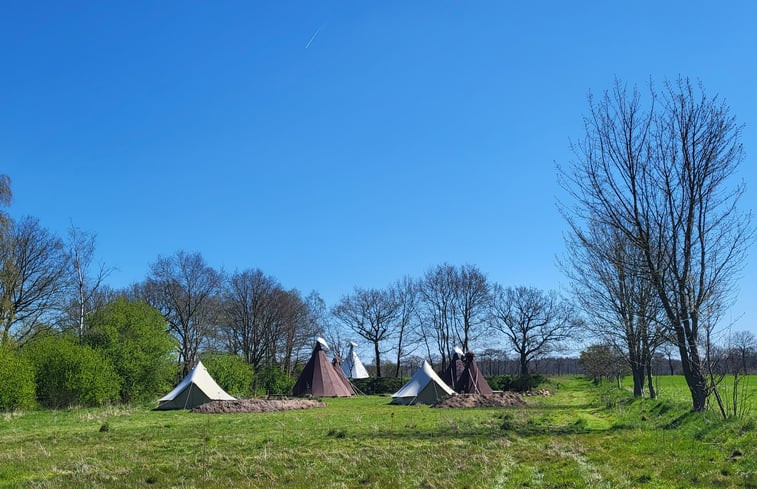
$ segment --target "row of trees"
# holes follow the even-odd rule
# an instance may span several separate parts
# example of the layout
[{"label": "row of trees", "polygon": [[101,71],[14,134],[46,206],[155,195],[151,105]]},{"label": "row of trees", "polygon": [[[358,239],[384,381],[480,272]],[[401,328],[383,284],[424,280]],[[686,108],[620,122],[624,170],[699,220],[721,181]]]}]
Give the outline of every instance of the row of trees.
[{"label": "row of trees", "polygon": [[[111,269],[95,262],[95,236],[71,226],[65,239],[54,235],[33,218],[13,219],[4,212],[0,237],[3,259],[0,276],[2,344],[23,344],[46,330],[73,334],[83,342],[87,334],[87,318],[119,297],[144,301],[161,313],[176,343],[176,354],[183,375],[187,373],[203,350],[237,353],[256,370],[275,365],[289,373],[308,352],[315,335],[326,334],[339,353],[348,339],[360,336],[372,345],[377,376],[381,376],[382,356],[392,351],[396,360],[392,375],[398,376],[402,360],[417,353],[440,362],[442,368],[446,367],[452,347],[459,344],[464,350],[472,349],[483,333],[489,341],[496,336],[517,354],[524,375],[533,359],[553,351],[582,324],[573,306],[553,293],[525,287],[507,288],[491,283],[476,266],[438,265],[419,279],[404,278],[384,289],[356,289],[343,297],[330,311],[316,291],[305,296],[295,289],[288,289],[257,268],[226,274],[208,265],[200,254],[181,251],[155,260],[146,279],[124,290],[114,291],[104,283]],[[5,176],[0,179],[1,203],[7,206],[11,201],[10,180]]]},{"label": "row of trees", "polygon": [[420,279],[405,278],[384,289],[369,289],[357,288],[350,294],[344,296],[332,310],[336,323],[329,331],[329,338],[338,352],[342,349],[345,330],[360,336],[372,345],[377,375],[381,375],[381,359],[383,354],[390,351],[396,355],[396,376],[403,357],[420,354],[424,357],[439,361],[441,369],[446,368],[452,348],[458,346],[467,351],[477,345],[480,338],[485,335],[488,344],[501,342],[518,356],[521,374],[529,374],[529,365],[534,359],[559,349],[567,338],[578,338],[583,323],[574,307],[556,294],[531,287],[505,287],[490,282],[478,268],[472,265],[456,266],[444,264],[432,268]]},{"label": "row of trees", "polygon": [[[36,336],[50,331],[72,334],[84,342],[88,332],[87,319],[119,297],[144,301],[161,313],[169,331],[176,340],[176,354],[184,375],[195,364],[201,351],[216,350],[237,353],[256,369],[262,365],[279,365],[290,373],[303,351],[323,328],[325,305],[316,292],[304,297],[298,290],[286,290],[273,278],[258,270],[247,270],[227,275],[210,267],[199,253],[178,252],[168,257],[159,257],[150,267],[150,272],[144,281],[123,290],[113,290],[104,283],[111,269],[95,262],[95,236],[72,225],[63,239],[46,229],[33,217],[14,219],[5,212],[0,212],[0,315],[0,347],[23,345]],[[0,209],[10,206],[12,198],[10,178],[0,175]]]}]

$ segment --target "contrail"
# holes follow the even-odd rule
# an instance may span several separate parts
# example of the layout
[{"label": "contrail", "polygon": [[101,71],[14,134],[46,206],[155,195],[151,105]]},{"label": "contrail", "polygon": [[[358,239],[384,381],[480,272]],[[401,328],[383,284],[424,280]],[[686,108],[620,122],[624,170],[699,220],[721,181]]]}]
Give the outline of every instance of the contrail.
[{"label": "contrail", "polygon": [[320,26],[311,37],[307,42],[304,47],[306,49],[310,48],[309,47],[317,36],[323,26]]}]

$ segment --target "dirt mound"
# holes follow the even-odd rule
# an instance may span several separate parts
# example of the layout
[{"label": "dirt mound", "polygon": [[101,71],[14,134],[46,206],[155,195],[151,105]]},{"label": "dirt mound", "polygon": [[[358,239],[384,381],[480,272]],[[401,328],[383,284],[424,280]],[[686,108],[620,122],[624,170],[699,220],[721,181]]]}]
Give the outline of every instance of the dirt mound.
[{"label": "dirt mound", "polygon": [[539,389],[541,390],[531,391],[524,392],[523,395],[528,396],[551,396],[551,392],[549,390],[543,389]]},{"label": "dirt mound", "polygon": [[307,409],[327,406],[322,401],[306,399],[284,400],[248,399],[246,400],[224,401],[212,401],[204,404],[193,409],[192,412],[208,414],[235,413],[259,413],[289,410]]},{"label": "dirt mound", "polygon": [[505,392],[501,393],[497,393],[487,396],[476,394],[461,394],[450,397],[439,403],[433,405],[430,407],[443,408],[464,408],[487,407],[499,407],[522,406],[526,405],[525,401],[517,394],[510,392]]}]

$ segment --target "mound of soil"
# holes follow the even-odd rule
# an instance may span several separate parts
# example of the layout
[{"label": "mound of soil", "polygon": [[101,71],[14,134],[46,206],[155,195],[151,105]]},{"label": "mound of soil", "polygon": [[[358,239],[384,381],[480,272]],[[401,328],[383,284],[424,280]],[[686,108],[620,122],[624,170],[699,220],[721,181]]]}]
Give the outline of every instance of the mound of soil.
[{"label": "mound of soil", "polygon": [[461,394],[450,397],[441,402],[430,406],[437,408],[464,408],[487,407],[499,407],[522,406],[526,405],[525,401],[517,394],[510,392],[502,392],[486,396],[477,394]]},{"label": "mound of soil", "polygon": [[541,390],[531,391],[524,392],[523,395],[528,396],[551,396],[551,392],[549,390],[543,389],[539,389]]},{"label": "mound of soil", "polygon": [[289,410],[307,409],[321,407],[325,407],[326,404],[317,400],[306,399],[284,400],[246,399],[247,400],[223,401],[212,401],[204,404],[193,409],[192,412],[208,414],[235,413],[259,413]]}]

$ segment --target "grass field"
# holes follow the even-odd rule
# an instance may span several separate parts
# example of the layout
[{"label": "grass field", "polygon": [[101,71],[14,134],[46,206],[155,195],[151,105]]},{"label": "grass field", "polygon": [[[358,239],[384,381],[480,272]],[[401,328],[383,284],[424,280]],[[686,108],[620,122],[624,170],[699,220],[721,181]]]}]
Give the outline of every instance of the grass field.
[{"label": "grass field", "polygon": [[373,396],[327,400],[327,408],[274,413],[205,415],[181,411],[153,412],[146,406],[3,414],[0,423],[0,487],[261,487],[319,487],[444,488],[515,487],[672,488],[757,487],[757,424],[754,417],[722,422],[714,413],[690,414],[683,380],[666,378],[669,385],[660,385],[662,401],[630,400],[627,393],[605,386],[599,389],[581,378],[562,378],[554,382],[555,396],[529,399],[529,408],[449,410],[388,405],[388,397]]}]

